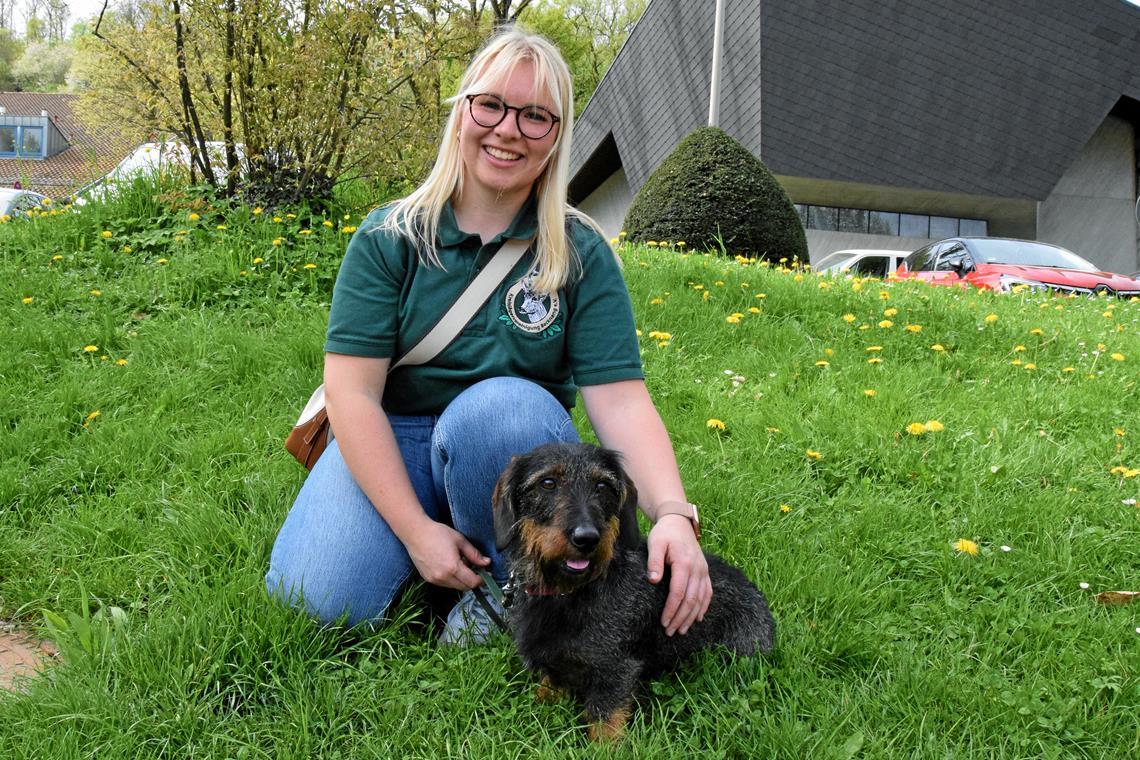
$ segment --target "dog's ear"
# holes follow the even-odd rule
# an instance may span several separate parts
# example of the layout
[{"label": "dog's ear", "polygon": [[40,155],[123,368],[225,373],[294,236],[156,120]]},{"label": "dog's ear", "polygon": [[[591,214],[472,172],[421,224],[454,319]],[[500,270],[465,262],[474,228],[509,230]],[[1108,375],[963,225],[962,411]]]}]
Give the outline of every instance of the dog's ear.
[{"label": "dog's ear", "polygon": [[619,510],[619,540],[622,546],[628,548],[637,548],[640,544],[640,531],[637,519],[638,499],[638,492],[631,478],[622,470],[622,501]]},{"label": "dog's ear", "polygon": [[517,534],[517,517],[515,508],[514,497],[518,468],[518,457],[513,457],[498,479],[492,492],[492,503],[493,519],[497,550],[502,551],[514,540]]}]

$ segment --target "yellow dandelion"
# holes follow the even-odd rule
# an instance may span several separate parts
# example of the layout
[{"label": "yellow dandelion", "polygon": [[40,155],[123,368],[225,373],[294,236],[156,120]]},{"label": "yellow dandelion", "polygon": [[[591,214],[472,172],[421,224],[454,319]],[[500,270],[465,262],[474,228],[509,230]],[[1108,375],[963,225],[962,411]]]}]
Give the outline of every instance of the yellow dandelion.
[{"label": "yellow dandelion", "polygon": [[915,324],[911,324],[904,327],[908,332],[915,333],[921,332],[923,326]]},{"label": "yellow dandelion", "polygon": [[770,433],[771,434],[776,434],[781,432],[780,428],[774,427],[766,427],[766,432]]},{"label": "yellow dandelion", "polygon": [[272,244],[274,246],[281,246],[283,242],[283,238],[278,237],[278,238],[273,239]]},{"label": "yellow dandelion", "polygon": [[264,259],[261,257],[255,257],[252,261],[252,265],[257,265],[263,263]]},{"label": "yellow dandelion", "polygon": [[164,265],[168,263],[168,260],[165,258],[159,258],[156,263],[160,265]]},{"label": "yellow dandelion", "polygon": [[1044,331],[1040,328],[1034,328],[1030,330],[1030,334],[1036,335],[1039,336],[1044,334]]},{"label": "yellow dandelion", "polygon": [[702,290],[706,287],[702,284],[697,283],[692,285],[693,289],[698,291]]},{"label": "yellow dandelion", "polygon": [[334,226],[334,223],[330,220],[325,220],[323,221],[322,222],[322,226],[327,227],[325,228],[330,228]]},{"label": "yellow dandelion", "polygon": [[992,313],[985,316],[984,321],[988,324],[992,324],[998,321],[998,315]]},{"label": "yellow dandelion", "polygon": [[804,278],[802,274],[797,274],[793,277],[793,281],[797,282],[802,282]]},{"label": "yellow dandelion", "polygon": [[1126,433],[1124,429],[1119,427],[1113,429],[1114,434],[1118,437],[1123,437]]},{"label": "yellow dandelion", "polygon": [[710,292],[706,290],[702,293],[702,301],[706,301],[710,299]]},{"label": "yellow dandelion", "polygon": [[311,235],[313,230],[309,229],[303,229],[298,231],[299,236],[300,235]]},{"label": "yellow dandelion", "polygon": [[957,540],[953,545],[954,549],[959,553],[974,556],[978,555],[978,545],[973,541],[963,538]]},{"label": "yellow dandelion", "polygon": [[649,331],[648,335],[651,339],[662,340],[669,340],[673,337],[671,333],[660,331]]},{"label": "yellow dandelion", "polygon": [[192,212],[188,216],[188,221],[192,222],[200,220],[200,215]]},{"label": "yellow dandelion", "polygon": [[889,291],[882,290],[879,294],[879,298],[882,300],[889,300],[890,296]]},{"label": "yellow dandelion", "polygon": [[723,287],[725,284],[725,282],[721,280],[714,281],[714,285],[718,287]]},{"label": "yellow dandelion", "polygon": [[282,217],[278,216],[274,216],[273,218],[273,222],[278,223],[282,222],[283,221]]},{"label": "yellow dandelion", "polygon": [[341,233],[348,234],[354,233],[358,228],[355,226],[345,226],[341,228]]},{"label": "yellow dandelion", "polygon": [[105,230],[101,232],[101,237],[105,239],[110,239],[113,235],[112,231],[107,230]]},{"label": "yellow dandelion", "polygon": [[829,366],[829,362],[825,360],[820,360],[815,362],[815,366],[820,367],[825,367]]},{"label": "yellow dandelion", "polygon": [[749,313],[754,314],[759,314],[761,313],[761,309],[757,307],[753,306],[748,309]]},{"label": "yellow dandelion", "polygon": [[768,296],[764,293],[757,293],[755,296],[756,299],[764,299]]},{"label": "yellow dandelion", "polygon": [[877,391],[873,389],[863,389],[863,395],[869,398],[877,396]]},{"label": "yellow dandelion", "polygon": [[806,451],[806,456],[809,460],[814,461],[818,461],[822,459],[823,455],[819,452],[808,448]]},{"label": "yellow dandelion", "polygon": [[1014,352],[1024,352],[1027,348],[1023,345],[1018,344],[1020,345],[1016,345],[1013,349]]},{"label": "yellow dandelion", "polygon": [[1075,372],[1075,368],[1071,366],[1066,366],[1068,367],[1064,367],[1061,371],[1065,373],[1070,373]]},{"label": "yellow dandelion", "polygon": [[96,410],[86,415],[84,424],[85,428],[88,425],[100,416],[101,416],[101,412],[98,410]]},{"label": "yellow dandelion", "polygon": [[867,360],[867,363],[872,364],[880,364],[883,360],[879,357],[872,357]]},{"label": "yellow dandelion", "polygon": [[914,422],[907,425],[905,429],[907,433],[913,436],[920,436],[928,432],[927,426],[921,422]]},{"label": "yellow dandelion", "polygon": [[1034,363],[1026,363],[1023,368],[1023,369],[1032,371],[1037,369],[1037,365]]},{"label": "yellow dandelion", "polygon": [[722,430],[726,430],[726,425],[721,419],[711,418],[706,421],[706,427],[710,429],[724,431]]},{"label": "yellow dandelion", "polygon": [[1021,359],[1015,359],[1010,363],[1014,366],[1021,366],[1023,363]]},{"label": "yellow dandelion", "polygon": [[732,324],[736,324],[740,322],[741,318],[734,314],[726,317],[726,322]]},{"label": "yellow dandelion", "polygon": [[679,240],[676,244],[677,246],[682,248],[686,246],[686,242],[683,240]]},{"label": "yellow dandelion", "polygon": [[832,282],[825,280],[820,280],[817,287],[821,290],[829,290],[832,286]]},{"label": "yellow dandelion", "polygon": [[874,353],[874,352],[878,352],[882,351],[883,347],[879,345],[872,345],[867,347],[866,346],[866,351]]},{"label": "yellow dandelion", "polygon": [[664,304],[664,300],[665,299],[658,297],[651,300],[651,305],[660,305]]},{"label": "yellow dandelion", "polygon": [[87,345],[82,349],[87,353],[94,353],[99,350],[98,346],[94,345]]},{"label": "yellow dandelion", "polygon": [[894,323],[890,320],[883,319],[878,323],[878,327],[885,329],[892,328]]},{"label": "yellow dandelion", "polygon": [[317,265],[313,263],[307,263],[302,267],[306,270],[312,270],[317,268]]},{"label": "yellow dandelion", "polygon": [[1124,361],[1125,357],[1122,353],[1114,352],[1109,356],[1114,360],[1120,362]]},{"label": "yellow dandelion", "polygon": [[227,229],[226,225],[222,224],[220,224],[216,226],[216,230],[222,231]]},{"label": "yellow dandelion", "polygon": [[842,320],[848,323],[853,323],[856,319],[855,315],[851,314],[852,313],[847,313],[842,316]]},{"label": "yellow dandelion", "polygon": [[785,514],[791,512],[791,507],[786,504],[781,504],[779,508],[780,512]]},{"label": "yellow dandelion", "polygon": [[885,317],[894,317],[898,312],[897,308],[892,307],[887,309],[883,312]]},{"label": "yellow dandelion", "polygon": [[258,216],[263,213],[263,209],[260,207],[254,207],[256,208],[252,209],[252,213],[254,216]]},{"label": "yellow dandelion", "polygon": [[56,254],[58,255],[53,256],[52,259],[53,262],[57,262],[62,260],[64,256]]},{"label": "yellow dandelion", "polygon": [[121,366],[125,366],[128,364],[128,360],[124,358],[119,358],[115,363],[116,365]]},{"label": "yellow dandelion", "polygon": [[22,302],[24,305],[28,305],[34,302],[34,297],[30,296],[26,297],[22,298]]},{"label": "yellow dandelion", "polygon": [[926,422],[925,425],[926,429],[930,432],[940,432],[944,430],[944,426],[939,420],[933,419]]},{"label": "yellow dandelion", "polygon": [[930,346],[931,350],[938,352],[945,352],[946,349],[940,344],[934,344]]}]

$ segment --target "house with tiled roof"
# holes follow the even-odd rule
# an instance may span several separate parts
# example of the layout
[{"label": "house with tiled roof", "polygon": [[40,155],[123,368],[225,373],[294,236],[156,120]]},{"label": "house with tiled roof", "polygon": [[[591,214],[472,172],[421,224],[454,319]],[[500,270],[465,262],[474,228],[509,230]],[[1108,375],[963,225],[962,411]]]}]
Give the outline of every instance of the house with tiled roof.
[{"label": "house with tiled roof", "polygon": [[56,198],[63,197],[109,171],[130,152],[131,146],[123,141],[114,129],[88,126],[74,113],[78,96],[71,94],[21,92],[0,92],[0,187],[20,186]]},{"label": "house with tiled roof", "polygon": [[[725,0],[719,125],[766,163],[799,209],[813,260],[841,248],[914,249],[933,240],[964,234],[1031,238],[1059,244],[1112,271],[1140,270],[1140,6],[1124,0],[913,0],[901,4],[869,0]],[[652,0],[577,122],[571,158],[571,198],[612,234],[617,232],[634,196],[652,172],[690,131],[707,123],[714,30],[714,2]]]}]

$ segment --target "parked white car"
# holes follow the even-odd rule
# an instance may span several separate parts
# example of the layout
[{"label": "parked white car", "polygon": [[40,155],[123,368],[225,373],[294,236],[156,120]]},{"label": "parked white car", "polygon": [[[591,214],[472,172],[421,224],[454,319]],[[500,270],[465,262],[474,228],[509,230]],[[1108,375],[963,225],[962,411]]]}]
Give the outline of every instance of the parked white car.
[{"label": "parked white car", "polygon": [[[185,143],[177,141],[143,143],[106,175],[78,191],[76,203],[81,206],[88,200],[97,200],[114,191],[118,184],[131,182],[135,177],[173,169],[189,170],[191,153]],[[224,142],[216,141],[207,143],[211,166],[218,182],[225,183],[225,165]],[[240,162],[244,162],[244,146],[238,143],[235,147]]]},{"label": "parked white car", "polygon": [[23,189],[7,188],[0,188],[0,216],[17,216],[24,215],[33,208],[41,207],[47,197],[39,193]]},{"label": "parked white car", "polygon": [[831,253],[821,259],[812,266],[814,273],[836,276],[849,274],[867,277],[886,278],[890,273],[895,272],[902,261],[908,255],[907,251],[872,249],[846,249]]}]

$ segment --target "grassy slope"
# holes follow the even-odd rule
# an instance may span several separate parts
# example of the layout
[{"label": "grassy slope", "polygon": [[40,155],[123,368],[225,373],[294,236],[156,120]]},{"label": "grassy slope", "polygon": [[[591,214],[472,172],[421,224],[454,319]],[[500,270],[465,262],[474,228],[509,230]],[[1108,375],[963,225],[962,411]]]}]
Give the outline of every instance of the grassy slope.
[{"label": "grassy slope", "polygon": [[[979,294],[897,284],[834,282],[717,258],[641,249],[623,251],[651,389],[672,433],[691,498],[703,506],[708,548],[737,562],[766,590],[780,624],[778,655],[725,668],[711,656],[653,685],[618,756],[779,755],[1123,755],[1140,751],[1134,708],[1140,700],[1140,609],[1098,606],[1091,592],[1136,586],[1140,572],[1138,484],[1111,468],[1140,467],[1134,409],[1140,304]],[[327,631],[266,601],[260,585],[269,547],[303,475],[279,443],[317,376],[328,292],[352,218],[267,218],[242,208],[225,218],[169,189],[160,204],[139,193],[115,207],[0,226],[0,330],[9,349],[0,376],[0,615],[43,627],[42,609],[55,613],[66,662],[24,696],[0,697],[0,756],[512,756],[589,754],[573,707],[533,705],[529,680],[505,642],[468,652],[440,649],[403,621],[368,634]],[[938,419],[943,430],[911,436],[908,424]],[[976,557],[953,549],[960,537],[979,544]]]}]

